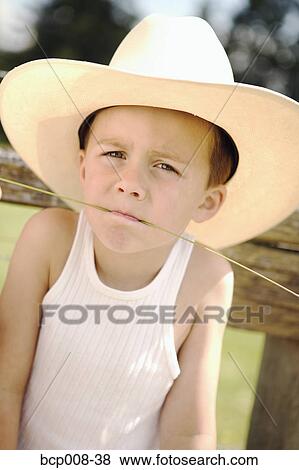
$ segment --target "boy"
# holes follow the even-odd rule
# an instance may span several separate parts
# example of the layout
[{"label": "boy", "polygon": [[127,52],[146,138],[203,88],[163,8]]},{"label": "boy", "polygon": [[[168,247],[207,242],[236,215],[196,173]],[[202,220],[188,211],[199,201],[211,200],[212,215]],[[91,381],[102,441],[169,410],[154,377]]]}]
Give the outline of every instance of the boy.
[{"label": "boy", "polygon": [[[1,448],[216,449],[215,407],[222,341],[227,316],[208,318],[204,312],[206,307],[216,306],[226,313],[231,304],[233,292],[233,273],[230,263],[215,255],[182,239],[175,240],[169,233],[182,234],[191,219],[200,226],[216,216],[228,198],[226,184],[237,170],[238,154],[231,136],[207,120],[194,115],[184,102],[194,86],[181,81],[182,91],[189,85],[189,93],[182,95],[171,80],[167,81],[168,92],[174,104],[167,107],[163,92],[158,101],[163,80],[156,84],[153,77],[149,95],[152,106],[135,103],[136,85],[150,86],[137,74],[127,97],[130,74],[125,74],[121,83],[119,74],[113,86],[117,99],[112,98],[99,106],[99,99],[93,95],[86,117],[98,110],[88,134],[75,114],[71,117],[55,93],[62,113],[52,123],[54,100],[46,114],[41,106],[40,117],[28,117],[29,123],[39,123],[32,132],[37,143],[28,157],[36,172],[45,171],[47,181],[58,190],[64,180],[70,194],[80,194],[74,188],[79,176],[84,201],[109,209],[105,213],[88,206],[78,215],[63,209],[47,209],[32,217],[26,225],[15,249],[1,299],[1,369]],[[193,29],[207,38],[211,32],[197,18],[175,19],[151,15],[139,29],[140,38],[130,43],[130,34],[124,41],[124,52],[145,47],[141,39],[150,37],[149,44],[155,44],[155,33],[167,26],[169,30],[166,38],[175,41],[179,27],[182,38]],[[19,134],[13,137],[8,109],[10,91],[6,79],[0,109],[4,127],[22,156],[27,152]],[[173,325],[161,315],[146,323],[137,322],[146,310],[158,308],[160,314],[175,305],[175,321]],[[68,88],[85,103],[88,75],[84,75],[85,85],[70,87],[77,69],[73,68]],[[185,313],[191,306],[200,321],[185,322]],[[244,163],[239,183],[256,160]],[[43,327],[39,330],[39,304],[43,306]],[[74,129],[79,129],[80,149],[75,144]],[[214,104],[205,105],[202,95],[203,116]],[[114,78],[112,69],[105,87],[109,87]],[[238,232],[226,236],[243,237],[241,226]],[[130,315],[117,316],[114,307]],[[61,126],[64,133],[54,142],[50,135],[59,136]],[[236,133],[242,145],[242,131]],[[155,226],[142,224],[141,219],[149,222]],[[226,220],[230,229],[232,217]],[[185,238],[196,239],[185,232]],[[167,230],[168,236],[156,226]],[[150,67],[157,64],[156,56]],[[50,133],[45,141],[45,130]],[[223,226],[224,239],[227,227]]]},{"label": "boy", "polygon": [[[102,143],[103,150],[121,155],[114,159],[114,168],[98,146],[92,134],[88,136],[86,150],[81,150],[81,178],[85,200],[115,210],[120,210],[159,225],[175,233],[181,233],[192,217],[199,221],[212,216],[225,197],[225,186],[221,185],[208,196],[205,190],[210,174],[208,162],[214,143],[212,136],[201,151],[200,158],[196,158],[186,171],[183,179],[178,178],[188,162],[186,156],[192,153],[209,126],[203,120],[181,112],[156,108],[122,106],[101,110],[93,123],[92,132],[103,139],[114,136],[122,145]],[[180,364],[181,372],[164,405],[160,421],[160,448],[215,448],[216,440],[215,407],[222,338],[225,323],[194,324],[191,331],[190,320],[178,323],[183,314],[192,305],[195,309],[201,303],[208,300],[229,309],[233,287],[232,271],[228,262],[208,253],[201,249],[193,252],[183,289],[177,301],[174,335],[175,350],[180,352]],[[37,310],[31,307],[42,302],[42,297],[57,283],[71,247],[78,217],[75,213],[59,209],[48,209],[31,218],[27,224],[16,248],[2,296],[3,312],[17,311],[20,300],[23,307],[20,322],[14,326],[15,342],[22,326],[22,340],[19,336],[23,362],[18,357],[18,365],[9,361],[9,369],[3,364],[7,376],[11,373],[21,399],[28,376],[37,332]],[[106,286],[129,292],[147,287],[163,266],[176,240],[163,232],[123,217],[88,207],[85,211],[93,231],[95,260],[99,277]],[[27,273],[28,285],[19,279],[17,271],[29,264],[32,274]],[[163,147],[177,155],[182,159],[165,157]],[[46,318],[44,330],[49,336],[52,318]],[[169,127],[174,131],[171,146],[166,139]],[[17,410],[14,402],[13,423],[17,421]],[[24,314],[28,320],[24,334]],[[65,334],[70,334],[72,328],[69,324]],[[103,411],[98,424],[103,426]],[[10,431],[15,444],[15,429]],[[159,153],[149,153],[153,146]],[[132,147],[128,151],[129,135]],[[21,292],[16,291],[18,285],[22,286]],[[42,366],[49,371],[49,363]],[[175,218],[172,207],[177,207]],[[118,178],[115,169],[123,176]],[[116,335],[119,325],[114,325]],[[5,435],[10,427],[7,423]],[[32,423],[38,419],[33,416]]]}]

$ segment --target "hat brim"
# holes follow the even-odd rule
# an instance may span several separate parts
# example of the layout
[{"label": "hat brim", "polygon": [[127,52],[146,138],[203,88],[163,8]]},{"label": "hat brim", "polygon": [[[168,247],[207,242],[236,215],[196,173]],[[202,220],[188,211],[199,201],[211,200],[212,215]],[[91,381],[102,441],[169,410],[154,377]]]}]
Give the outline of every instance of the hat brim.
[{"label": "hat brim", "polygon": [[[238,83],[232,84],[202,83],[138,75],[114,69],[109,66],[80,61],[63,59],[40,59],[23,64],[10,71],[4,78],[0,86],[0,116],[3,127],[12,146],[39,178],[55,192],[77,199],[83,199],[79,176],[79,150],[78,129],[84,118],[96,109],[120,105],[141,105],[180,110],[206,119],[225,129],[233,138],[239,150],[239,163],[236,173],[228,183],[227,197],[222,207],[214,217],[200,224],[191,221],[185,231],[195,235],[198,241],[215,249],[222,249],[251,239],[275,226],[291,214],[299,206],[299,131],[299,103],[281,94],[262,87]],[[83,209],[81,205],[65,201],[76,211]]]}]

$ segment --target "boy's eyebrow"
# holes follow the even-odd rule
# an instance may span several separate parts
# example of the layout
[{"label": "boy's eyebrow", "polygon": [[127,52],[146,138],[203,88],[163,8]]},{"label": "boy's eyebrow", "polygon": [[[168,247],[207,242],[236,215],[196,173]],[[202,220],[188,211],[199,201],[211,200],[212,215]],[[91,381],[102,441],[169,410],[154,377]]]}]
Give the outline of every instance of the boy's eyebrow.
[{"label": "boy's eyebrow", "polygon": [[[168,150],[168,151],[162,149],[160,150],[155,149],[151,149],[149,153],[153,154],[162,155],[169,158],[180,162],[187,163],[181,156],[175,153]],[[108,143],[116,145],[114,146],[122,147],[126,148],[126,144],[120,142],[118,139],[114,138],[105,138],[98,141],[99,144],[103,144]]]}]

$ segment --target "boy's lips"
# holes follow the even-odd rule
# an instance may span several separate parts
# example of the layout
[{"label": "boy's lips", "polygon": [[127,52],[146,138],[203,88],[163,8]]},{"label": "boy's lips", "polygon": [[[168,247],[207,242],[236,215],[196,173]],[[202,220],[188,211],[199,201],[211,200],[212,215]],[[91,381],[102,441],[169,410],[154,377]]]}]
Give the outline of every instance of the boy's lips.
[{"label": "boy's lips", "polygon": [[139,221],[139,219],[131,214],[123,211],[118,210],[115,210],[111,211],[111,212],[118,215],[123,216],[127,218],[135,221]]}]

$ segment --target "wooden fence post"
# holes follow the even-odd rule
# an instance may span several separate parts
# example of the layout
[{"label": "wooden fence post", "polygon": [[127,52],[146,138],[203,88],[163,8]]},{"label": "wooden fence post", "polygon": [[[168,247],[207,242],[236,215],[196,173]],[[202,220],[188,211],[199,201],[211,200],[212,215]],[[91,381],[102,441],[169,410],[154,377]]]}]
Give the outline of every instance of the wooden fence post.
[{"label": "wooden fence post", "polygon": [[[247,449],[299,449],[299,341],[294,339],[282,338],[271,335],[267,335],[257,390],[257,394],[259,398],[255,400],[251,420],[251,425],[248,436]],[[263,407],[267,407],[268,413]]]}]

